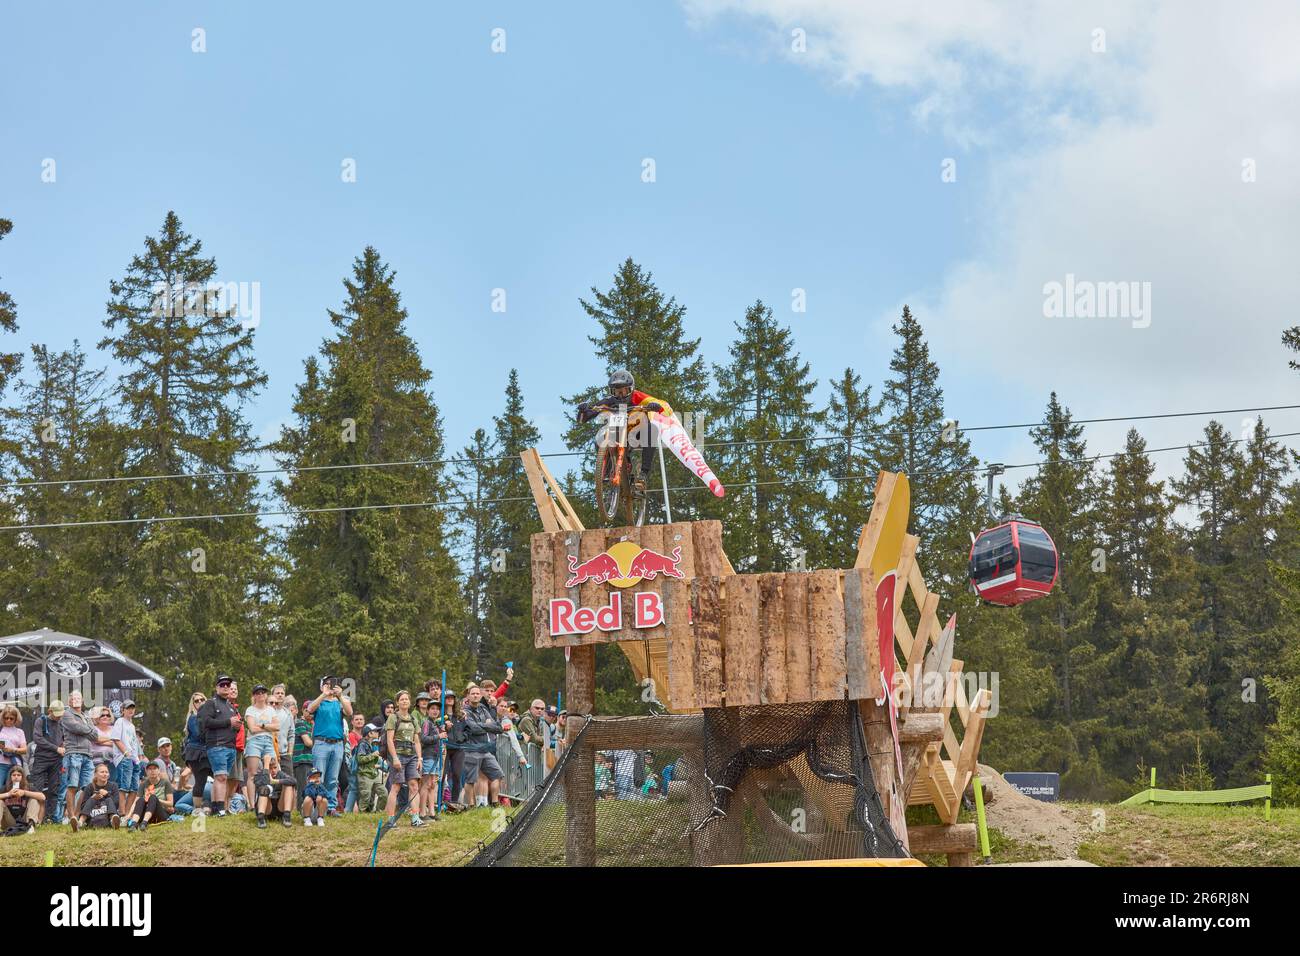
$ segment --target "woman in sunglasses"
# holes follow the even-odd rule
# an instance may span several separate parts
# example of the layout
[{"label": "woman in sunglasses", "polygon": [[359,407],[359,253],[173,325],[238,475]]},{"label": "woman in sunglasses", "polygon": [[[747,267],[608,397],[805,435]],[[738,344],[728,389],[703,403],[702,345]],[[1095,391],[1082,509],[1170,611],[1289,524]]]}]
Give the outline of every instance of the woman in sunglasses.
[{"label": "woman in sunglasses", "polygon": [[211,774],[211,767],[207,758],[207,748],[203,742],[197,712],[208,699],[202,692],[195,692],[191,697],[188,709],[182,756],[193,777],[192,798],[193,812],[197,814],[206,812],[203,805],[205,787]]}]

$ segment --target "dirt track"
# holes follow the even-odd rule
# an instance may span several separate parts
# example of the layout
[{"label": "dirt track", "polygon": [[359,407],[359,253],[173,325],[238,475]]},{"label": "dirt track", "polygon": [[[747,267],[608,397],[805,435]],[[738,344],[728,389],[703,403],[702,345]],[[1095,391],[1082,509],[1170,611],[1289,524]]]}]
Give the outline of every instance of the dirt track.
[{"label": "dirt track", "polygon": [[1009,838],[1036,846],[1050,849],[1054,856],[1061,859],[1077,859],[1078,847],[1089,831],[1087,814],[1084,809],[1039,801],[1022,794],[1004,780],[1000,773],[990,766],[979,764],[978,770],[986,796],[986,813],[989,827],[998,829]]}]

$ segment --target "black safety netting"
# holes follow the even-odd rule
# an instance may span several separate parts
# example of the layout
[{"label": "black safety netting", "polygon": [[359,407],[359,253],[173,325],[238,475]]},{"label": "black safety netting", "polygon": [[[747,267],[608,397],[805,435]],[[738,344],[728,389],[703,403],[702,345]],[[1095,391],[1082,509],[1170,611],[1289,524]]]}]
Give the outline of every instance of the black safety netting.
[{"label": "black safety netting", "polygon": [[[699,715],[590,719],[533,796],[521,807],[501,833],[469,863],[476,866],[513,865],[683,866],[908,856],[888,823],[872,774],[856,704],[847,700],[708,710]],[[566,788],[580,789],[594,798],[568,801]]]}]

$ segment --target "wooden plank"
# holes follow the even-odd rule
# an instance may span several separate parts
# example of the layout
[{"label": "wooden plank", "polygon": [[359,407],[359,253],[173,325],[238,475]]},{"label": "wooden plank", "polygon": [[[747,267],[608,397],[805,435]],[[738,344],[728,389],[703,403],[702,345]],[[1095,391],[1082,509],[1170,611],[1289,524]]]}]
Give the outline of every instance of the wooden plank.
[{"label": "wooden plank", "polygon": [[759,576],[760,629],[762,680],[760,690],[760,703],[765,704],[785,703],[788,699],[787,666],[787,637],[783,588],[784,573],[768,573]]},{"label": "wooden plank", "polygon": [[946,823],[954,822],[960,809],[960,794],[954,791],[951,775],[951,761],[941,761],[933,766],[927,780],[933,803],[942,821]]},{"label": "wooden plank", "polygon": [[[960,684],[960,678],[963,662],[954,660],[950,668],[948,677],[944,689],[943,703],[941,709],[946,724],[950,722],[950,714],[955,701],[955,687]],[[950,755],[955,759],[956,751],[950,751]]]},{"label": "wooden plank", "polygon": [[959,719],[964,710],[967,716],[961,721],[963,726],[969,718],[969,709],[966,701],[963,677],[963,661],[953,660],[948,673],[948,681],[944,689],[944,712],[946,721],[955,705],[958,709]]},{"label": "wooden plank", "polygon": [[[895,619],[895,631],[897,636],[897,621],[904,617],[905,600],[910,573],[915,567],[915,553],[919,543],[919,538],[914,535],[906,535],[903,540],[903,544],[896,570],[894,599]],[[919,608],[924,596],[914,596]],[[901,644],[905,651],[908,645]]]},{"label": "wooden plank", "polygon": [[905,700],[907,707],[900,710],[904,712],[913,708],[928,709],[919,697],[925,683],[920,679],[925,648],[933,633],[933,627],[926,622],[936,620],[933,609],[938,604],[938,594],[928,593],[922,609],[921,619],[916,635],[907,648],[905,665],[909,683],[909,692]]},{"label": "wooden plank", "polygon": [[894,472],[881,471],[878,477],[874,493],[873,504],[868,521],[864,524],[859,537],[857,558],[854,567],[871,567],[871,562],[884,520],[889,510],[889,503],[898,476]]},{"label": "wooden plank", "polygon": [[[585,749],[570,756],[564,774],[566,827],[566,864],[570,866],[593,866],[595,862],[596,836],[594,750]],[[566,667],[566,699],[568,712],[567,739],[572,740],[580,733],[587,715],[594,709],[595,672],[595,648],[590,646],[572,648]]]},{"label": "wooden plank", "polygon": [[870,648],[875,647],[879,656],[874,579],[870,568],[854,568],[844,572],[845,651],[847,692],[850,699],[876,698],[880,693],[879,666],[872,670]]},{"label": "wooden plank", "polygon": [[722,532],[720,520],[694,522],[692,530],[694,549],[694,568],[696,576],[701,577],[717,576],[722,577],[733,573],[722,547]]},{"label": "wooden plank", "polygon": [[[954,770],[954,789],[959,794],[963,793],[975,771],[979,752],[986,723],[986,716],[991,703],[991,692],[987,689],[982,689],[977,693],[975,703],[970,712],[970,718]],[[955,812],[948,822],[956,822]]]},{"label": "wooden plank", "polygon": [[939,596],[932,592],[927,594],[922,605],[920,620],[910,647],[905,650],[907,663],[923,661],[926,648],[934,636],[939,633],[936,627],[937,619],[935,612],[939,601]]},{"label": "wooden plank", "polygon": [[683,572],[686,580],[696,576],[695,549],[693,537],[693,522],[675,522],[664,526],[664,553],[671,555],[675,548],[681,547],[681,553],[678,569]]},{"label": "wooden plank", "polygon": [[725,580],[725,611],[722,628],[724,653],[725,697],[727,706],[751,706],[761,703],[762,663],[762,647],[760,629],[759,582],[757,575],[732,575]]},{"label": "wooden plank", "polygon": [[541,648],[553,646],[549,625],[549,602],[553,593],[554,584],[552,534],[545,532],[532,535],[530,539],[530,550],[532,585],[532,612],[535,647]]},{"label": "wooden plank", "polygon": [[781,588],[783,601],[783,614],[786,636],[786,673],[787,691],[786,698],[788,702],[803,702],[813,700],[812,660],[808,626],[808,574],[798,572],[789,572],[784,575]]},{"label": "wooden plank", "polygon": [[536,448],[521,451],[521,456],[526,476],[545,532],[556,532],[562,530],[553,502],[547,490],[543,472],[544,468]]},{"label": "wooden plank", "polygon": [[697,705],[701,707],[719,707],[723,705],[723,650],[720,630],[722,610],[721,599],[721,579],[715,576],[703,577],[697,575],[693,580],[693,608],[695,655],[695,685]]},{"label": "wooden plank", "polygon": [[844,700],[846,684],[846,670],[843,602],[839,594],[839,572],[832,570],[808,572],[809,643],[811,651],[813,693],[816,700]]},{"label": "wooden plank", "polygon": [[559,513],[559,520],[570,530],[580,531],[584,530],[584,526],[565,495],[560,485],[554,478],[538,452],[533,449],[537,464],[543,477],[550,487],[555,496]]},{"label": "wooden plank", "polygon": [[[550,535],[553,559],[552,564],[553,583],[551,590],[551,597],[556,598],[564,597],[576,603],[579,599],[579,587],[566,588],[565,584],[570,575],[568,568],[570,556],[577,562],[580,552],[581,532],[562,531]],[[577,646],[583,642],[583,636],[577,635],[563,635],[549,638],[551,647]]]},{"label": "wooden plank", "polygon": [[[638,529],[640,546],[665,555],[673,549],[665,547],[665,525],[647,525]],[[663,584],[669,578],[665,575],[659,575],[653,580],[643,580],[630,591],[637,593],[654,593],[659,595],[662,606]],[[666,633],[665,627],[661,625],[653,628],[636,631],[645,641],[664,637]],[[634,619],[634,605],[627,610],[627,620],[630,627]],[[666,693],[666,687],[662,689]]]},{"label": "wooden plank", "polygon": [[682,580],[672,579],[665,583],[664,590],[668,637],[668,675],[670,705],[675,710],[691,709],[699,706],[695,687],[696,653],[694,634],[690,618],[693,579]]}]

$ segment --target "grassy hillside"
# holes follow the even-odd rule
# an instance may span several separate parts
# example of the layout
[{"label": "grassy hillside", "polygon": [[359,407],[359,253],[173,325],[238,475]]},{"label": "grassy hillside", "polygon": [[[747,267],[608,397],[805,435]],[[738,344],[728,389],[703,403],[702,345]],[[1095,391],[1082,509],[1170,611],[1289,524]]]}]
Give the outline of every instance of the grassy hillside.
[{"label": "grassy hillside", "polygon": [[[252,816],[207,821],[204,832],[194,832],[188,822],[162,825],[142,835],[121,831],[70,833],[66,827],[44,827],[31,836],[0,839],[0,867],[44,865],[46,851],[53,851],[55,866],[172,866],[195,865],[264,866],[367,865],[377,818],[368,816],[330,820],[326,828],[304,828],[298,820],[290,831],[275,823],[265,831],[256,830]],[[1065,808],[1085,832],[1077,857],[1104,866],[1300,866],[1300,809],[1274,809],[1272,822],[1265,823],[1261,806],[1152,806],[1137,808],[1066,803]],[[477,810],[445,818],[418,831],[404,823],[383,838],[377,860],[380,866],[450,866],[472,856],[479,842],[492,836],[493,816],[489,810]],[[994,862],[1001,863],[1054,859],[1058,856],[1050,846],[1015,838],[992,826],[990,836]],[[666,834],[629,823],[628,834],[650,846]],[[665,847],[663,863],[683,863],[675,847]],[[636,805],[610,805],[611,812],[624,812]],[[925,858],[926,864],[943,866],[944,858]],[[1094,812],[1104,810],[1104,823]]]},{"label": "grassy hillside", "polygon": [[[243,814],[236,817],[206,820],[203,832],[195,832],[188,821],[160,825],[140,834],[124,830],[70,832],[67,826],[44,826],[31,835],[0,839],[0,867],[44,865],[46,851],[54,851],[54,866],[179,866],[202,865],[254,866],[367,866],[378,820],[374,815],[354,815],[329,820],[326,827],[305,828],[296,816],[291,830],[274,821],[265,831],[256,829],[254,816]],[[492,834],[492,811],[482,809],[444,817],[417,830],[405,821],[382,839],[376,865],[391,866],[448,866],[472,854],[478,843]]]}]

